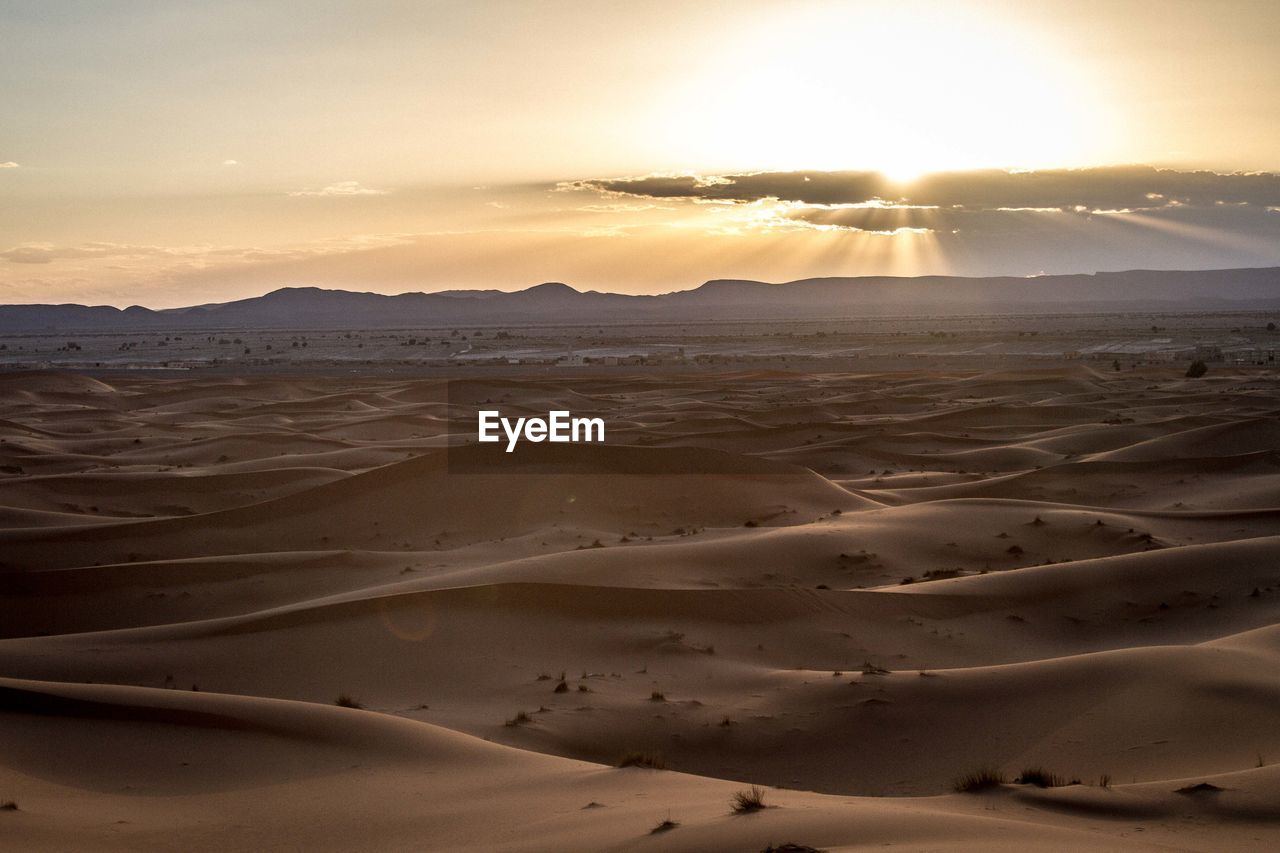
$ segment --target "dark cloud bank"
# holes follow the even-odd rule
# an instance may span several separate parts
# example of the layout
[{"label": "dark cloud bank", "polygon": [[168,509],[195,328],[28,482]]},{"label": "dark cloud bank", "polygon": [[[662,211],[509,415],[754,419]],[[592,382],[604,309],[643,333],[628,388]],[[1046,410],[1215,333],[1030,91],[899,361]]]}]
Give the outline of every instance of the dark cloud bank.
[{"label": "dark cloud bank", "polygon": [[987,210],[1024,208],[1109,210],[1148,209],[1181,205],[1199,206],[1244,205],[1280,208],[1280,175],[1265,173],[1223,174],[1205,171],[1181,171],[1142,166],[1122,166],[1089,169],[1012,172],[997,170],[937,173],[900,185],[875,172],[767,172],[702,178],[693,176],[658,176],[578,181],[571,186],[613,194],[650,198],[740,202],[774,199],[810,205],[843,205],[882,202],[901,205]]}]

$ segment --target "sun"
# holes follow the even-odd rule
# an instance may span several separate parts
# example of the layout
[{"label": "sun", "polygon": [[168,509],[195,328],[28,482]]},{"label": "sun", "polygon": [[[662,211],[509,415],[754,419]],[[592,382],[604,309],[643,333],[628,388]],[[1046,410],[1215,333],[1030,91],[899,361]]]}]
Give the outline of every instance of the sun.
[{"label": "sun", "polygon": [[731,38],[716,40],[722,46],[707,56],[701,75],[681,81],[663,104],[666,143],[677,163],[766,170],[805,169],[878,171],[899,182],[941,170],[1089,165],[1097,160],[1101,146],[1118,132],[1118,124],[1087,69],[1044,36],[990,15],[979,15],[956,3],[845,3],[810,5],[802,15],[791,6]]},{"label": "sun", "polygon": [[896,160],[892,158],[884,158],[879,162],[877,170],[892,183],[900,185],[907,185],[931,171],[940,171],[940,169],[932,169],[926,166],[922,166],[922,161],[909,159]]}]

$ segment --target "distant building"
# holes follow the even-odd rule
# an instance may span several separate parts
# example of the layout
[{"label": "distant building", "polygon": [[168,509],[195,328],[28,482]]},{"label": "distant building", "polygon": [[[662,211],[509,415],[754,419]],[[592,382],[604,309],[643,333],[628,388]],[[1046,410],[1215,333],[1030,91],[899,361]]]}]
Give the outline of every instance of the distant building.
[{"label": "distant building", "polygon": [[565,356],[559,359],[557,363],[561,366],[584,366],[588,363],[588,359],[584,356],[577,353],[570,347]]},{"label": "distant building", "polygon": [[1167,363],[1192,360],[1195,356],[1195,350],[1191,348],[1184,348],[1182,349],[1168,349],[1153,351],[1147,355],[1147,361],[1151,363]]},{"label": "distant building", "polygon": [[1261,365],[1266,363],[1267,355],[1262,349],[1248,347],[1240,347],[1222,351],[1222,358],[1226,363],[1234,365]]}]

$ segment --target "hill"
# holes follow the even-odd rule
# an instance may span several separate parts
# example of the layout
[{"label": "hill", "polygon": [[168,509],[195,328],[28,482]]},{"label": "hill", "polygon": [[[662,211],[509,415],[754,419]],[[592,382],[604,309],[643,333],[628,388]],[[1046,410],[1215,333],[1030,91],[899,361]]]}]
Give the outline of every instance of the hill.
[{"label": "hill", "polygon": [[746,280],[711,280],[694,289],[655,295],[633,295],[577,290],[563,283],[546,283],[515,292],[484,290],[389,295],[305,287],[284,287],[258,297],[172,309],[46,304],[0,306],[0,332],[293,328],[360,328],[501,324],[512,325],[827,318],[878,315],[1089,313],[1132,311],[1266,310],[1280,307],[1280,268],[1192,271],[1139,270],[1072,275],[973,278],[946,276],[814,278],[778,284]]}]

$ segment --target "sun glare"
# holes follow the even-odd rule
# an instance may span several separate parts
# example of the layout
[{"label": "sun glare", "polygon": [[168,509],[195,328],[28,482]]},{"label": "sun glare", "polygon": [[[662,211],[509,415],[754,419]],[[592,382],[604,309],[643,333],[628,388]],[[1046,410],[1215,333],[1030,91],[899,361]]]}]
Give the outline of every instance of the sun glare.
[{"label": "sun glare", "polygon": [[722,39],[699,79],[685,80],[664,106],[672,157],[691,166],[771,169],[874,170],[902,183],[934,170],[979,168],[1020,168],[1085,165],[1097,160],[1101,149],[1120,132],[1090,75],[1042,35],[1018,29],[1006,21],[963,11],[962,6],[838,3],[772,18],[733,38]]}]

